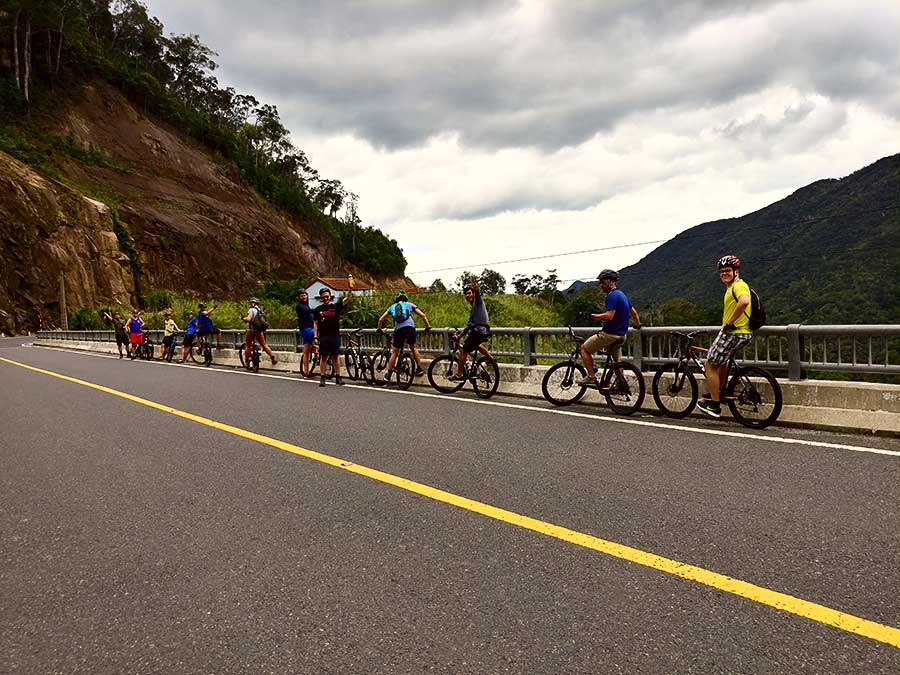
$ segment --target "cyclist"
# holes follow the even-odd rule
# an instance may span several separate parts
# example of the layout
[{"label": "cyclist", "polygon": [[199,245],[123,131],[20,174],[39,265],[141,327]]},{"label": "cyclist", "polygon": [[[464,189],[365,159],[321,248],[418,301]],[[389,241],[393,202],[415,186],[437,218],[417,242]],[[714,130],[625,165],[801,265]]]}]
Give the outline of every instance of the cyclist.
[{"label": "cyclist", "polygon": [[241,320],[247,322],[247,329],[245,335],[245,363],[248,370],[252,369],[251,361],[253,344],[254,340],[259,343],[261,347],[269,357],[273,366],[277,364],[277,358],[267,344],[265,339],[264,332],[259,326],[257,322],[257,318],[260,312],[258,305],[259,301],[256,297],[249,299],[249,308],[247,313]]},{"label": "cyclist", "polygon": [[314,339],[319,339],[320,369],[320,379],[319,386],[324,387],[326,383],[325,375],[327,358],[331,355],[334,366],[336,384],[340,385],[344,384],[340,371],[340,362],[339,358],[341,345],[340,338],[340,315],[352,296],[352,286],[348,286],[348,293],[333,303],[331,292],[327,287],[322,289],[318,298],[322,303],[314,309]]},{"label": "cyclist", "polygon": [[301,372],[306,373],[311,377],[313,373],[309,373],[309,361],[314,341],[315,332],[314,329],[314,310],[308,305],[308,292],[304,289],[300,289],[297,295],[298,300],[295,307],[298,325],[298,329],[302,342],[303,347]]},{"label": "cyclist", "polygon": [[592,319],[603,321],[602,330],[587,339],[581,346],[581,355],[588,374],[576,384],[583,386],[597,385],[592,354],[603,349],[607,349],[617,364],[621,359],[621,348],[628,330],[630,318],[634,320],[636,327],[640,329],[640,318],[638,312],[631,304],[624,292],[617,288],[618,272],[605,268],[598,276],[601,289],[606,295],[604,312],[590,314]]},{"label": "cyclist", "polygon": [[386,381],[390,381],[400,349],[408,343],[416,365],[415,377],[426,374],[421,363],[421,358],[416,346],[416,329],[412,314],[418,314],[424,321],[426,330],[430,330],[430,324],[426,314],[416,305],[408,301],[407,294],[400,292],[393,303],[378,319],[377,329],[381,332],[384,322],[388,316],[393,317],[395,325],[392,344],[392,350],[384,377]]},{"label": "cyclist", "polygon": [[182,364],[186,361],[190,349],[194,342],[197,331],[197,318],[194,314],[194,312],[190,310],[186,312],[187,323],[183,343],[182,357],[180,361]]},{"label": "cyclist", "polygon": [[127,322],[131,347],[130,358],[134,359],[137,355],[139,346],[144,342],[143,330],[144,320],[140,317],[140,313],[137,309],[133,309],[131,318]]},{"label": "cyclist", "polygon": [[170,348],[174,349],[173,343],[175,340],[175,333],[180,331],[172,317],[172,311],[167,309],[164,313],[165,322],[164,327],[163,347],[160,360],[165,360],[167,354]]},{"label": "cyclist", "polygon": [[[128,333],[126,325],[121,316],[120,312],[114,311],[112,315],[104,311],[104,318],[113,324],[115,332],[115,338],[119,354],[121,360],[125,354],[130,357],[130,345]],[[125,353],[123,356],[123,346],[125,349]]]},{"label": "cyclist", "polygon": [[722,327],[710,347],[704,367],[708,394],[698,403],[698,407],[705,413],[715,418],[721,417],[720,391],[721,385],[727,374],[729,360],[734,353],[748,343],[752,338],[752,332],[749,326],[750,289],[747,283],[740,278],[741,260],[735,255],[726,255],[718,260],[717,265],[720,280],[725,286]]},{"label": "cyclist", "polygon": [[216,338],[216,348],[221,350],[221,330],[215,327],[211,318],[211,314],[218,308],[214,305],[211,309],[207,309],[207,305],[200,302],[197,315],[197,325],[198,327],[197,334],[200,338],[208,341],[210,335],[215,334]]},{"label": "cyclist", "polygon": [[464,379],[464,365],[468,354],[477,348],[482,354],[492,359],[492,355],[482,343],[486,342],[491,336],[488,313],[479,289],[477,279],[473,277],[464,287],[463,291],[465,299],[471,304],[469,319],[465,327],[458,336],[459,340],[465,339],[460,350],[457,373],[448,379],[452,381],[459,381]]}]

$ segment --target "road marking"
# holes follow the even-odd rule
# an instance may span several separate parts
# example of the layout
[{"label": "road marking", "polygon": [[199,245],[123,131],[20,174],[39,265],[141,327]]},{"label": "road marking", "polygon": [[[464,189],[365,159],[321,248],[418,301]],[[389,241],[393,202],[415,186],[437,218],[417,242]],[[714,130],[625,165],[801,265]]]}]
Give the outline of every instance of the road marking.
[{"label": "road marking", "polygon": [[[688,426],[675,423],[666,423],[620,417],[605,416],[559,408],[543,408],[530,405],[488,400],[449,396],[439,393],[407,391],[384,387],[373,388],[367,385],[358,385],[347,383],[347,387],[398,395],[404,395],[438,399],[463,404],[482,405],[579,418],[615,424],[629,425],[732,438],[747,439],[772,443],[824,448],[890,456],[900,457],[900,451],[847,444],[765,435],[758,435],[746,432]],[[262,373],[256,374],[240,369],[229,370],[211,369],[204,366],[184,364],[172,364],[156,361],[149,362],[143,361],[140,363],[196,368],[206,372],[259,377],[311,384],[318,384],[317,378],[306,379],[301,377]],[[102,354],[38,345],[39,348],[50,349],[101,358],[119,358]]]},{"label": "road marking", "polygon": [[801,617],[900,648],[900,629],[869,620],[702,568],[513,512],[375,469],[227,424],[203,417],[108,387],[0,357],[2,362],[96,390],[219,430],[381,482],[418,495],[493,519],[685,579]]}]

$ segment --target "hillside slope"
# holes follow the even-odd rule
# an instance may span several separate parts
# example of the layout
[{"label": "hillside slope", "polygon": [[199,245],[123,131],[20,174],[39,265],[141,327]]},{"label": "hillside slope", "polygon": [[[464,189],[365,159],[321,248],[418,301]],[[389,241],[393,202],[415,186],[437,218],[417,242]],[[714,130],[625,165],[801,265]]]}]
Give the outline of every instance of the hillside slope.
[{"label": "hillside slope", "polygon": [[106,303],[138,303],[150,290],[163,288],[210,297],[247,297],[265,280],[351,273],[375,285],[409,285],[398,279],[376,279],[338,257],[332,238],[317,225],[304,222],[269,205],[243,182],[236,168],[166,124],[142,114],[111,85],[96,79],[56,105],[56,110],[37,121],[43,136],[56,149],[37,171],[0,152],[0,330],[34,330],[42,318],[45,325],[58,325],[59,275],[65,276],[69,308]]},{"label": "hillside slope", "polygon": [[692,228],[667,241],[636,264],[621,270],[620,285],[638,307],[682,297],[709,308],[721,308],[722,288],[715,271],[715,261],[726,252],[738,255],[744,263],[743,276],[763,296],[771,323],[900,323],[900,156],[894,154],[839,180],[820,180],[763,209],[741,217],[705,223]]}]

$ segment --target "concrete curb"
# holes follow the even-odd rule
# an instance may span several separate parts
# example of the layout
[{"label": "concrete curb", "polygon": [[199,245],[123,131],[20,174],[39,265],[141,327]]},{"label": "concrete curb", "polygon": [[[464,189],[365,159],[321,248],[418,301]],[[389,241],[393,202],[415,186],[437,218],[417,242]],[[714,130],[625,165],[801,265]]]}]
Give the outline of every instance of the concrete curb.
[{"label": "concrete curb", "polygon": [[[854,382],[809,380],[797,382],[779,380],[784,394],[784,406],[778,424],[833,430],[900,436],[900,385]],[[541,382],[547,366],[524,366],[500,363],[501,379],[498,393],[517,397],[542,398]],[[41,347],[60,348],[107,354],[118,354],[116,343],[45,340],[36,340],[34,344]],[[300,355],[292,352],[276,352],[278,363],[274,368],[263,354],[263,365],[268,371],[299,372]],[[214,364],[240,368],[239,357],[234,349],[214,350]],[[642,410],[658,412],[649,389],[653,373],[644,373],[647,391]],[[598,391],[588,391],[582,400],[584,404],[606,405]],[[421,386],[422,380],[418,379],[415,384]],[[729,417],[727,409],[722,417]]]}]

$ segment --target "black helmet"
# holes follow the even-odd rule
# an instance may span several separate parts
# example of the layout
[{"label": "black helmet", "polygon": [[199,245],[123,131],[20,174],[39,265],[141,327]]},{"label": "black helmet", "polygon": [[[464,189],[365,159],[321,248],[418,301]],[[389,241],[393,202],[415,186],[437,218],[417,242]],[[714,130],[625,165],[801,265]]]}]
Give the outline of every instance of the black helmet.
[{"label": "black helmet", "polygon": [[737,256],[731,255],[725,255],[719,259],[717,265],[717,269],[720,270],[724,267],[729,267],[735,270],[739,270],[741,266],[741,261]]},{"label": "black helmet", "polygon": [[605,269],[597,276],[598,280],[608,279],[613,281],[617,281],[619,277],[618,273],[614,270],[609,269]]}]

